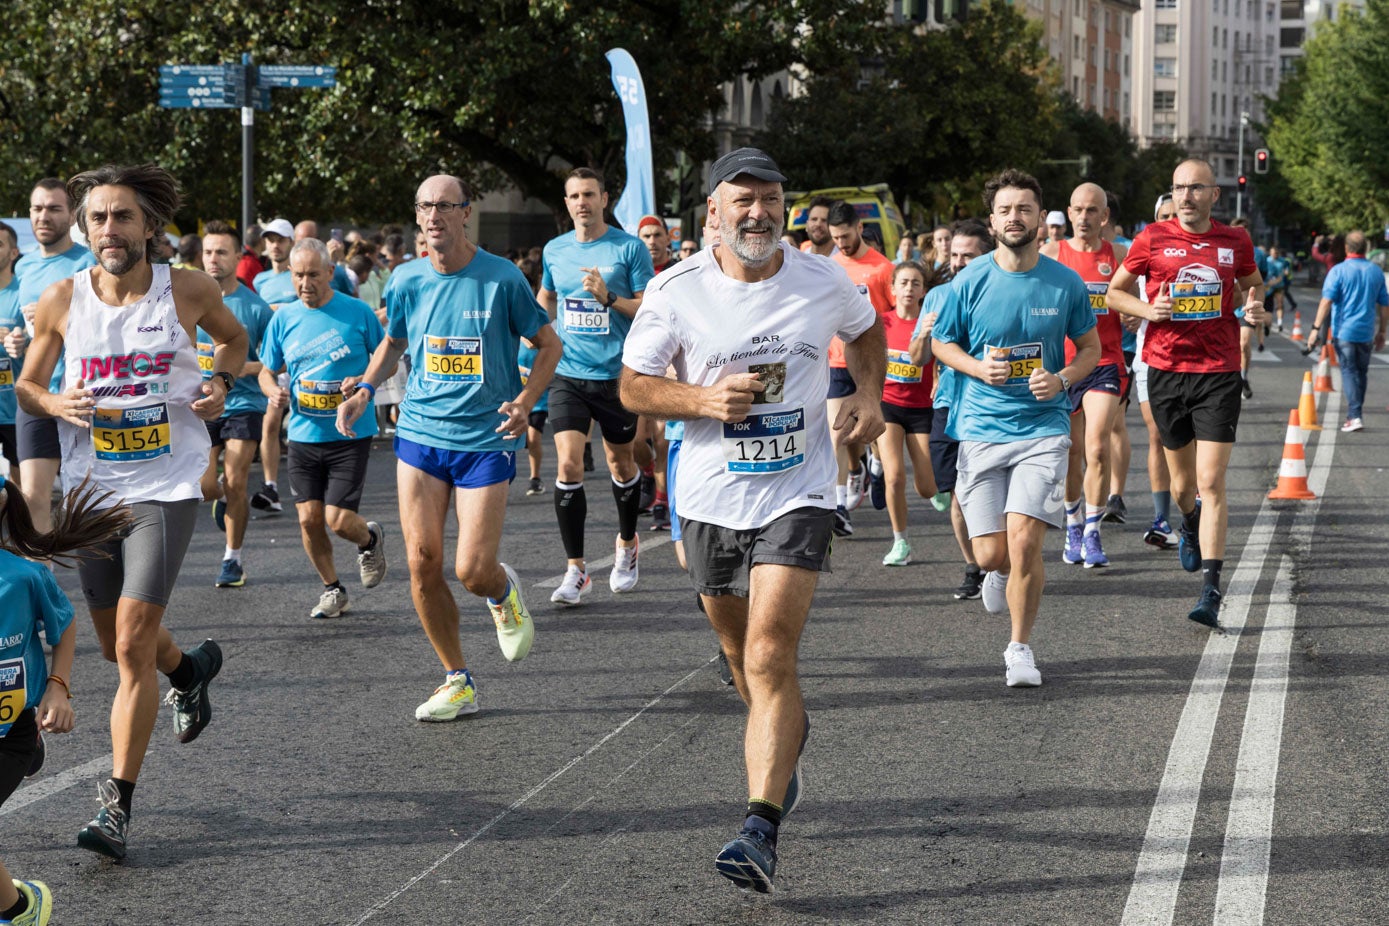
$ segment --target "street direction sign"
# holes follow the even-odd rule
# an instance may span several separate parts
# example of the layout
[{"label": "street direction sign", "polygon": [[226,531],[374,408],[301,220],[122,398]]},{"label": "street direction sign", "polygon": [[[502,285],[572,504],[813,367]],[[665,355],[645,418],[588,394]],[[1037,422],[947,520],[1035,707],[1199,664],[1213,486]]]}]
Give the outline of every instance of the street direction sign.
[{"label": "street direction sign", "polygon": [[244,68],[238,65],[170,65],[160,67],[160,106],[167,108],[234,108],[242,105],[244,94]]},{"label": "street direction sign", "polygon": [[261,87],[288,88],[319,88],[336,86],[335,66],[317,66],[259,65],[257,69],[257,85]]}]

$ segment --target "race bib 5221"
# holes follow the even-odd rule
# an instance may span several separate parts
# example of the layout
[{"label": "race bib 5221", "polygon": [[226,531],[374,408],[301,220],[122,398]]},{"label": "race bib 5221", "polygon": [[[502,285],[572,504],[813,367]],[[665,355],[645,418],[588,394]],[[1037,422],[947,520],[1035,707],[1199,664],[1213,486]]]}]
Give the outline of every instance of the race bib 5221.
[{"label": "race bib 5221", "polygon": [[1180,282],[1171,284],[1172,314],[1172,321],[1195,321],[1219,318],[1221,314],[1222,300],[1222,284],[1218,282]]},{"label": "race bib 5221", "polygon": [[167,406],[161,403],[156,405],[121,409],[95,408],[91,428],[95,457],[98,461],[129,462],[146,461],[171,452],[170,441],[170,427]]},{"label": "race bib 5221", "polygon": [[427,335],[425,341],[425,367],[424,376],[427,381],[476,384],[484,382],[482,342],[478,337],[451,337]]}]

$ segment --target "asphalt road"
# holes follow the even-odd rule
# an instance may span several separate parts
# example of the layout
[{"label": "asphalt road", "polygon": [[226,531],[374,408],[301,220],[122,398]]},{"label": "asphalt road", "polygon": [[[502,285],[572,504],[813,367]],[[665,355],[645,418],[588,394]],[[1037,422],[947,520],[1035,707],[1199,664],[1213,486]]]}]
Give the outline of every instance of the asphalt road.
[{"label": "asphalt road", "polygon": [[[1185,618],[1201,582],[1140,539],[1150,517],[1141,418],[1128,416],[1135,447],[1126,526],[1106,525],[1107,570],[1062,566],[1058,533],[1047,558],[1049,583],[1033,645],[1046,683],[1033,691],[1003,685],[1007,620],[950,597],[962,573],[945,518],[917,499],[912,510],[916,565],[892,571],[879,564],[892,539],[885,515],[860,508],[853,539],[838,543],[802,645],[802,681],[815,728],[805,756],[805,801],[783,827],[776,893],[743,895],[714,872],[711,858],[742,820],[742,703],[716,679],[714,640],[662,535],[647,533],[639,590],[613,597],[600,577],[582,609],[555,611],[542,584],[564,571],[550,494],[533,500],[513,486],[503,553],[522,575],[538,631],[532,655],[516,666],[501,659],[485,609],[462,595],[465,650],[480,687],[481,714],[449,725],[416,724],[412,711],[442,678],[409,602],[388,446],[374,451],[363,513],[388,525],[392,572],[375,591],[349,585],[353,607],[338,621],[309,620],[319,590],[290,515],[251,524],[245,589],[212,588],[223,540],[202,518],[166,620],[185,648],[210,635],[222,644],[227,662],[212,690],[214,722],[195,744],[178,745],[165,707],[135,799],[130,858],[118,865],[76,849],[73,837],[95,810],[95,784],[110,771],[107,714],[116,679],[83,619],[74,677],[78,730],[49,740],[48,767],[0,809],[4,860],[17,876],[46,879],[58,897],[53,924],[727,924],[1382,923],[1389,882],[1383,785],[1389,760],[1382,734],[1389,658],[1382,557],[1389,511],[1381,490],[1389,450],[1385,362],[1373,362],[1365,432],[1314,434],[1306,449],[1318,503],[1265,503],[1306,362],[1292,343],[1275,335],[1256,365],[1230,474],[1232,509],[1224,637],[1194,629]],[[616,518],[600,478],[590,481],[590,558],[608,556]],[[1323,414],[1344,410],[1339,394],[1320,397]],[[338,545],[340,569],[352,575],[351,549]]]}]

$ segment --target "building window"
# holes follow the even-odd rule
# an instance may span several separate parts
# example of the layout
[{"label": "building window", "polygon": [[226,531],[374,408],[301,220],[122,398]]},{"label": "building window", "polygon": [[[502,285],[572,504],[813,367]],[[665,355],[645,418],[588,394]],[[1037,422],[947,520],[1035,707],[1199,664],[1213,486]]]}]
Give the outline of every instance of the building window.
[{"label": "building window", "polygon": [[1081,53],[1081,40],[1079,36],[1073,36],[1073,50],[1072,57],[1079,60]]},{"label": "building window", "polygon": [[1155,42],[1158,44],[1174,44],[1177,40],[1177,32],[1178,28],[1176,24],[1158,24],[1155,29]]},{"label": "building window", "polygon": [[1165,10],[1174,10],[1178,9],[1178,0],[1155,0],[1154,5],[1154,9]]},{"label": "building window", "polygon": [[1272,66],[1266,66],[1264,81],[1266,85],[1271,86],[1274,82],[1274,70]]},{"label": "building window", "polygon": [[1172,57],[1154,58],[1154,76],[1159,78],[1166,77],[1177,77],[1177,59]]},{"label": "building window", "polygon": [[1123,59],[1123,70],[1122,72],[1124,77],[1128,77],[1130,74],[1130,56],[1126,53]]},{"label": "building window", "polygon": [[1132,16],[1127,14],[1124,18],[1124,34],[1126,38],[1131,37],[1131,30]]},{"label": "building window", "polygon": [[1215,61],[1212,61],[1212,76],[1211,78],[1212,82],[1219,80],[1219,63]]},{"label": "building window", "polygon": [[1128,92],[1124,92],[1123,97],[1123,105],[1122,112],[1125,118],[1127,118],[1130,112],[1130,95]]},{"label": "building window", "polygon": [[1176,92],[1168,90],[1158,90],[1153,92],[1153,108],[1155,112],[1174,112],[1176,109]]},{"label": "building window", "polygon": [[1229,29],[1222,29],[1222,50],[1229,50]]},{"label": "building window", "polygon": [[1073,76],[1073,96],[1078,102],[1081,100],[1080,79],[1078,76]]},{"label": "building window", "polygon": [[1220,31],[1218,27],[1213,27],[1213,48],[1219,49],[1219,33]]},{"label": "building window", "polygon": [[1168,123],[1166,124],[1155,124],[1152,128],[1151,136],[1155,138],[1164,139],[1170,139],[1175,138],[1175,132],[1176,128],[1175,124]]},{"label": "building window", "polygon": [[1299,27],[1293,28],[1282,28],[1280,31],[1280,47],[1287,49],[1301,48],[1305,38],[1305,28]]}]

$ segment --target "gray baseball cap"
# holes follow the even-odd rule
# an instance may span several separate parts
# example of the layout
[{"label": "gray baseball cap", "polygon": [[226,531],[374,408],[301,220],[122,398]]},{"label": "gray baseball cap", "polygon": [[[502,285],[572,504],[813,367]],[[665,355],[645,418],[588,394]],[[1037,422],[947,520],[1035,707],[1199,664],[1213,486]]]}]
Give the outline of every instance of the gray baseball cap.
[{"label": "gray baseball cap", "polygon": [[787,178],[781,173],[774,160],[760,149],[749,147],[742,147],[729,152],[715,161],[710,170],[710,192],[714,190],[723,182],[730,181],[745,173],[761,180],[776,182],[785,182]]}]

